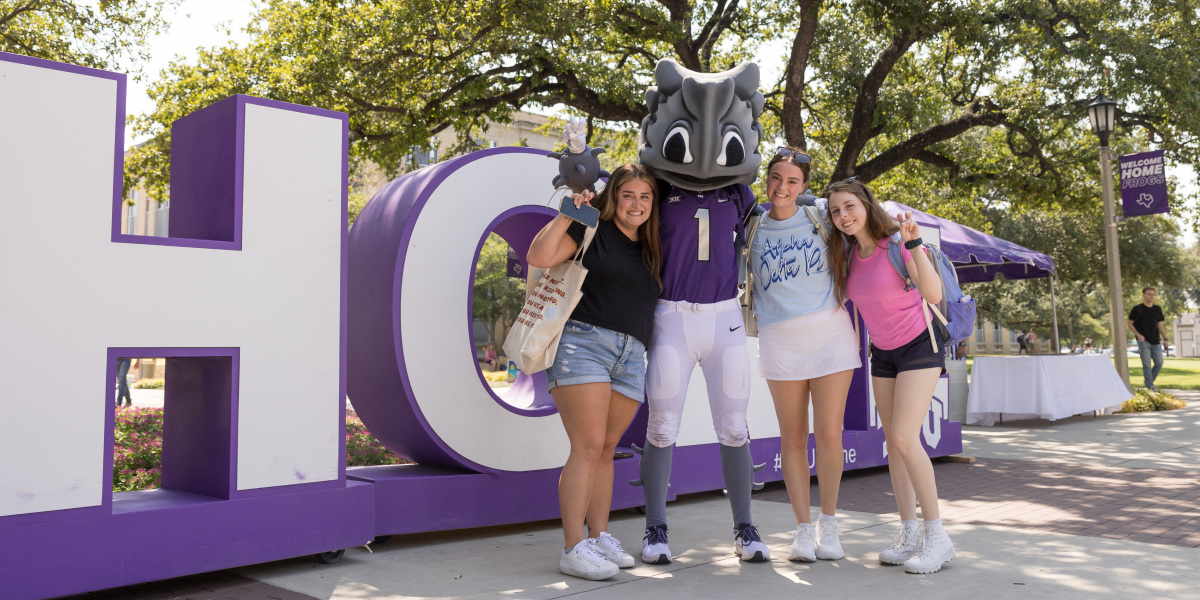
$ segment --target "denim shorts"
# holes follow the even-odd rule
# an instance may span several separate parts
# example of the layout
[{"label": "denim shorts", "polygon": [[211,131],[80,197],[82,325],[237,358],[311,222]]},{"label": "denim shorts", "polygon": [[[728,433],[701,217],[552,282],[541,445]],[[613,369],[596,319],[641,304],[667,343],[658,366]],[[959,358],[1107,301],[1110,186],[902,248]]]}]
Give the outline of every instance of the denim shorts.
[{"label": "denim shorts", "polygon": [[896,378],[900,372],[930,368],[939,368],[944,374],[945,370],[945,360],[943,352],[933,352],[929,332],[927,328],[916,338],[904,345],[892,350],[882,350],[871,344],[871,375],[880,378]]},{"label": "denim shorts", "polygon": [[613,391],[642,403],[645,398],[646,360],[646,349],[642,342],[632,336],[601,327],[569,319],[564,327],[554,362],[546,371],[548,391],[557,387],[589,383],[609,383]]}]

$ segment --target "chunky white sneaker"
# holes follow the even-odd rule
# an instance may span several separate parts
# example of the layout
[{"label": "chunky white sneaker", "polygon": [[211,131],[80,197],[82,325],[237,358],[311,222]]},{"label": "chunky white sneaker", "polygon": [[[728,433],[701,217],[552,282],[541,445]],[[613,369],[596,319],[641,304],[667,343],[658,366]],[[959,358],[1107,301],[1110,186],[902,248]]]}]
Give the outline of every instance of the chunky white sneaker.
[{"label": "chunky white sneaker", "polygon": [[619,572],[618,566],[607,560],[596,551],[592,542],[588,539],[584,539],[569,551],[562,554],[560,561],[560,571],[565,574],[589,580],[601,580],[611,578]]},{"label": "chunky white sneaker", "polygon": [[642,559],[645,564],[666,564],[671,562],[672,555],[668,545],[668,528],[664,525],[654,525],[645,530],[643,541]]},{"label": "chunky white sneaker", "polygon": [[955,557],[955,547],[944,530],[935,532],[922,525],[917,552],[904,563],[905,571],[910,573],[921,574],[933,573],[939,571],[944,564]]},{"label": "chunky white sneaker", "polygon": [[836,519],[829,519],[819,518],[816,526],[817,534],[816,557],[822,560],[839,560],[845,557],[845,553],[840,543]]},{"label": "chunky white sneaker", "polygon": [[901,524],[897,537],[891,546],[879,553],[879,560],[882,564],[893,565],[902,565],[916,553],[919,536],[919,530],[918,526],[907,527]]},{"label": "chunky white sneaker", "polygon": [[624,551],[620,543],[617,539],[606,532],[601,532],[598,537],[594,539],[594,549],[607,560],[621,568],[630,568],[634,566],[634,558],[628,553]]},{"label": "chunky white sneaker", "polygon": [[766,562],[770,560],[770,550],[762,541],[756,527],[751,524],[742,524],[735,527],[735,552],[743,561],[752,562]]},{"label": "chunky white sneaker", "polygon": [[802,523],[797,526],[793,543],[789,552],[788,561],[814,562],[817,558],[815,551],[815,531],[814,526],[810,523]]}]

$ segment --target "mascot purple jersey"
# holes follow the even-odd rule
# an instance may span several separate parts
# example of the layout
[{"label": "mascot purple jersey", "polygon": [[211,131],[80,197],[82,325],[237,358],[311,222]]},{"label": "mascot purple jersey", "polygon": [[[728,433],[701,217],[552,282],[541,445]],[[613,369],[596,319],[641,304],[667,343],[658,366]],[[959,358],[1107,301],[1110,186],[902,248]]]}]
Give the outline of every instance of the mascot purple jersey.
[{"label": "mascot purple jersey", "polygon": [[647,516],[641,559],[647,563],[671,562],[665,506],[673,454],[692,372],[698,364],[704,373],[716,436],[720,442],[721,468],[734,519],[734,550],[744,561],[769,562],[770,552],[751,521],[750,496],[754,481],[746,415],[750,394],[750,373],[745,328],[737,297],[739,248],[744,242],[744,219],[756,206],[748,185],[754,181],[762,159],[757,149],[763,132],[757,120],[765,99],[757,90],[759,75],[757,66],[749,62],[722,73],[695,73],[665,59],[655,67],[655,85],[646,91],[647,114],[640,130],[639,161],[659,179],[660,230],[664,261],[663,276],[664,290],[655,311],[655,327],[648,353],[647,386],[648,421],[638,483],[643,486]]},{"label": "mascot purple jersey", "polygon": [[663,243],[662,300],[712,303],[734,298],[738,291],[737,241],[730,231],[744,237],[742,224],[744,217],[755,205],[753,193],[748,186],[740,184],[704,192],[682,189],[660,182],[660,230]]}]

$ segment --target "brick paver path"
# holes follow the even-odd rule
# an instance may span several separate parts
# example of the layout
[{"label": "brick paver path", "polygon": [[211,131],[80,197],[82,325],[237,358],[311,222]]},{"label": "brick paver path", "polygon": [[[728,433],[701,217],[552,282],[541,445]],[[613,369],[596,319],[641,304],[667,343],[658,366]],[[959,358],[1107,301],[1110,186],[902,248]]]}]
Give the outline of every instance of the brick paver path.
[{"label": "brick paver path", "polygon": [[311,596],[284,589],[238,575],[230,571],[220,571],[82,594],[66,597],[75,600],[317,600]]},{"label": "brick paver path", "polygon": [[[1188,547],[1200,547],[1200,476],[1195,472],[1093,466],[1035,461],[980,459],[974,464],[956,463],[935,463],[943,519],[949,522],[1001,526]],[[884,514],[897,511],[886,468],[846,472],[840,489],[839,509]],[[786,490],[778,483],[755,495],[755,499],[787,502]],[[820,505],[814,476],[811,502]]]}]

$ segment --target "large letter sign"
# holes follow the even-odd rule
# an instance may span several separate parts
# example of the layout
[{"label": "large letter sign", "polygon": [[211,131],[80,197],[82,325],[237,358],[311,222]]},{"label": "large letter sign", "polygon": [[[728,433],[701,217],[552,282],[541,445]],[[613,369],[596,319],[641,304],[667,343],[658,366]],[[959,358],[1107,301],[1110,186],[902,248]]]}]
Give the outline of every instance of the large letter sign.
[{"label": "large letter sign", "polygon": [[[172,124],[170,238],[122,235],[122,152],[125,76],[0,52],[0,337],[5,349],[0,361],[0,413],[0,546],[10,550],[0,562],[0,598],[17,600],[58,596],[341,549],[369,542],[373,536],[502,524],[558,517],[556,483],[570,446],[541,374],[522,375],[510,389],[492,391],[476,364],[471,332],[474,268],[487,235],[495,233],[506,239],[522,262],[534,235],[555,213],[546,206],[557,164],[531,148],[498,148],[472,153],[402,176],[372,199],[346,234],[348,117],[340,113],[244,96],[229,97]],[[167,357],[162,488],[146,492],[112,493],[114,382],[117,358]],[[695,370],[677,441],[671,495],[723,487],[701,371]],[[854,374],[843,434],[848,469],[886,463],[865,369]],[[347,395],[375,437],[418,464],[346,469],[344,412]],[[780,480],[778,427],[766,384],[753,381],[749,419],[754,459],[774,466],[761,479]],[[933,456],[961,451],[961,431],[938,402],[924,436]],[[638,458],[617,459],[613,508],[642,505],[642,489],[623,482],[637,477]],[[153,293],[132,299],[122,275],[130,269],[152,274]],[[627,432],[621,446],[643,443],[644,413]]]},{"label": "large letter sign", "polygon": [[[0,53],[0,297],[1,381],[42,383],[22,386],[20,397],[5,391],[0,451],[0,544],[12,550],[0,564],[0,595],[9,598],[45,597],[336,549],[362,543],[371,538],[369,486],[345,481],[343,424],[345,280],[344,243],[346,115],[238,95],[178,121],[174,129],[171,239],[120,235],[125,76]],[[115,358],[168,356],[162,489],[146,493],[112,494],[113,390]],[[154,275],[152,294],[131,298],[124,273],[133,268]],[[66,547],[52,540],[79,540]]]}]

